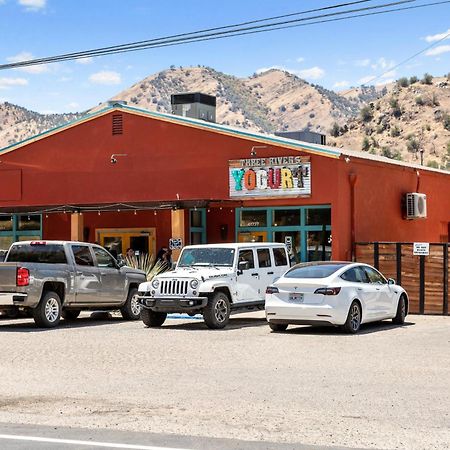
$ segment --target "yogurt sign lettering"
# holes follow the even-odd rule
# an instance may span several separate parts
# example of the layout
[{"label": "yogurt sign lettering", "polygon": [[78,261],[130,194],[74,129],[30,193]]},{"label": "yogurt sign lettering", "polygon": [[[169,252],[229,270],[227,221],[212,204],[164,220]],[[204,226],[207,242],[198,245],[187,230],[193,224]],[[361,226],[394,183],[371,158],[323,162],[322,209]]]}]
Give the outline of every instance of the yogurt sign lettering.
[{"label": "yogurt sign lettering", "polygon": [[229,179],[230,197],[286,197],[311,196],[311,165],[309,157],[291,156],[284,156],[282,157],[274,157],[236,160],[229,161]]}]

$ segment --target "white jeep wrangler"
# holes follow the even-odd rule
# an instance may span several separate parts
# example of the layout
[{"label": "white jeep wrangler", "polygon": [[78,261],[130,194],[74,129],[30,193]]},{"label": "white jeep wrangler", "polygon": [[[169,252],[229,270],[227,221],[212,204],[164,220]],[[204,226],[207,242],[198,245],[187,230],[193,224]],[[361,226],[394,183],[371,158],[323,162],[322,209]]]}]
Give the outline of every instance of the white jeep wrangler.
[{"label": "white jeep wrangler", "polygon": [[158,275],[150,282],[141,283],[138,290],[138,300],[141,306],[141,318],[147,327],[158,327],[163,324],[168,313],[178,313],[182,312],[192,315],[201,313],[207,326],[213,329],[223,328],[227,325],[231,312],[264,309],[265,288],[289,268],[288,252],[285,245],[277,243],[234,243],[232,244],[218,244],[186,246],[181,253],[175,270]]}]

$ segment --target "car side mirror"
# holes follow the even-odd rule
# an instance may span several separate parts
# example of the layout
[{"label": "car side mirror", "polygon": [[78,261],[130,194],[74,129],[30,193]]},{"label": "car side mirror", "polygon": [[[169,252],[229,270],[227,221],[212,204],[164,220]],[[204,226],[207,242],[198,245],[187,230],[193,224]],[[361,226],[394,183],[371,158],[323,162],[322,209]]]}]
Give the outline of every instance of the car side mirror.
[{"label": "car side mirror", "polygon": [[388,285],[394,285],[396,284],[396,280],[392,278],[388,278]]},{"label": "car side mirror", "polygon": [[119,260],[121,261],[117,261],[117,268],[119,269],[125,266],[126,266],[126,262],[123,260]]},{"label": "car side mirror", "polygon": [[249,262],[250,261],[239,261],[238,266],[238,275],[240,275],[242,274],[244,270],[248,270],[250,265]]}]

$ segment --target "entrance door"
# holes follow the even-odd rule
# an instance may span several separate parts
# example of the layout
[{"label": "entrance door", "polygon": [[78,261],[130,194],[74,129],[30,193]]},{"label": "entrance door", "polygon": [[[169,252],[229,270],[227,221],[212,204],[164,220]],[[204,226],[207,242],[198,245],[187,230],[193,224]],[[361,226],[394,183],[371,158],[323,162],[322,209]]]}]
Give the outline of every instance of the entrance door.
[{"label": "entrance door", "polygon": [[139,254],[145,253],[155,255],[156,251],[156,233],[155,228],[145,228],[141,229],[96,229],[97,241],[111,253],[116,258],[119,254],[124,255],[127,249],[130,248]]},{"label": "entrance door", "polygon": [[238,242],[242,243],[253,242],[267,242],[267,232],[263,231],[242,231],[238,233]]},{"label": "entrance door", "polygon": [[283,243],[287,246],[291,264],[296,264],[301,262],[301,235],[300,231],[278,231],[274,233],[274,242]]}]

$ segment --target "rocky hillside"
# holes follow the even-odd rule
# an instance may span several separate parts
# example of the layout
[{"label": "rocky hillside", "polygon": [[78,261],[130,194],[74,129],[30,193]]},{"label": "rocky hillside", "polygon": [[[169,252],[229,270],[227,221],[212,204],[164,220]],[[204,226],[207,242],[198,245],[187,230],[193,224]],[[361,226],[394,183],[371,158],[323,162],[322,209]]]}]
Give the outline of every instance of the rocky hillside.
[{"label": "rocky hillside", "polygon": [[362,108],[358,117],[349,120],[344,127],[336,124],[332,127],[329,142],[340,147],[344,147],[383,155],[392,158],[420,163],[423,157],[423,163],[431,167],[450,169],[450,81],[449,77],[441,78],[433,78],[429,76],[421,80],[401,78],[384,96]]},{"label": "rocky hillside", "polygon": [[0,148],[2,148],[22,140],[81,117],[83,113],[51,114],[41,114],[28,110],[25,108],[5,102],[0,104]]},{"label": "rocky hillside", "polygon": [[217,121],[225,124],[265,132],[306,129],[327,133],[335,121],[343,125],[348,119],[357,115],[364,98],[375,99],[378,95],[374,88],[363,89],[351,98],[336,93],[318,86],[312,85],[290,73],[278,70],[271,70],[245,78],[239,78],[219,72],[209,67],[179,68],[172,67],[168,70],[163,71],[148,77],[115,96],[116,99],[127,100],[128,104],[156,111],[170,112],[170,95],[174,93],[198,91],[217,96]]},{"label": "rocky hillside", "polygon": [[[401,79],[396,83],[382,87],[359,87],[338,93],[307,82],[290,73],[279,70],[271,70],[245,78],[238,78],[203,66],[184,68],[172,68],[153,74],[114,96],[114,99],[126,100],[129,105],[155,111],[170,112],[170,95],[176,93],[198,91],[217,96],[217,122],[228,125],[268,133],[308,129],[326,134],[331,145],[366,151],[404,160],[419,162],[421,153],[425,163],[435,167],[450,167],[450,83],[447,78]],[[76,118],[82,114],[42,115],[8,103],[0,104],[0,148]],[[94,111],[106,106],[104,102],[90,111]]]}]

